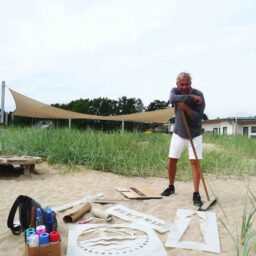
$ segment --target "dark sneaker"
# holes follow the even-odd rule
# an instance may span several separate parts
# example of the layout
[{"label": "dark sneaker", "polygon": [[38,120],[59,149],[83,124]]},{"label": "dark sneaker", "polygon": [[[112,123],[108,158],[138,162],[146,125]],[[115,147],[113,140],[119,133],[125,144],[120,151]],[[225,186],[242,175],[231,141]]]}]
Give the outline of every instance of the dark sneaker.
[{"label": "dark sneaker", "polygon": [[161,196],[170,196],[170,195],[175,193],[175,189],[174,185],[169,185],[169,187],[164,190],[161,194]]},{"label": "dark sneaker", "polygon": [[200,192],[194,192],[193,195],[193,204],[197,206],[201,207],[203,203],[202,203],[200,194],[198,193]]}]

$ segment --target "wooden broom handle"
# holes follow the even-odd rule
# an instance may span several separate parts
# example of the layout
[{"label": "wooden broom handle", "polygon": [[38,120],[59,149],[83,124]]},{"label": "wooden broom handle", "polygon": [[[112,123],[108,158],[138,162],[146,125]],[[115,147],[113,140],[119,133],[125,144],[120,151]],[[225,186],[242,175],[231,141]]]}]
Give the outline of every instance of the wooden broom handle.
[{"label": "wooden broom handle", "polygon": [[182,120],[186,130],[188,136],[193,150],[194,155],[195,155],[196,162],[196,166],[200,174],[203,185],[206,195],[208,201],[210,201],[209,195],[207,189],[205,180],[202,172],[201,169],[199,161],[194,145],[190,131],[185,115],[184,111],[181,109],[180,109]]}]

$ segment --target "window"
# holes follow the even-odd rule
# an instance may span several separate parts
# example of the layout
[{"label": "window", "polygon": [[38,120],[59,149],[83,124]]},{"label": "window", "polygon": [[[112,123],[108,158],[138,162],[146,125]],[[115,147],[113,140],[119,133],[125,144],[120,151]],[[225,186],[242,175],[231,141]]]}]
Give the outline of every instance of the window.
[{"label": "window", "polygon": [[227,127],[223,127],[223,135],[227,135]]},{"label": "window", "polygon": [[213,134],[218,134],[218,128],[213,128]]},{"label": "window", "polygon": [[252,126],[251,129],[251,133],[256,133],[256,126]]}]

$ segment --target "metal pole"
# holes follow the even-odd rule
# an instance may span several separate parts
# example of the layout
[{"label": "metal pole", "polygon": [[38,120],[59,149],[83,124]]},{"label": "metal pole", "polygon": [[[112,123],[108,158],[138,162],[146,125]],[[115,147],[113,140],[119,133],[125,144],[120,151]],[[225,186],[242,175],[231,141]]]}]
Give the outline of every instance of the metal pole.
[{"label": "metal pole", "polygon": [[125,132],[124,131],[124,117],[122,115],[122,120],[121,133]]},{"label": "metal pole", "polygon": [[2,81],[2,89],[1,104],[1,116],[0,123],[4,123],[4,114],[5,116],[4,111],[4,107],[5,93],[5,81]]},{"label": "metal pole", "polygon": [[237,127],[238,123],[237,114],[236,116],[235,129],[235,135],[239,134],[238,133],[238,128]]},{"label": "metal pole", "polygon": [[5,114],[5,124],[8,125],[8,115],[9,115],[7,111]]},{"label": "metal pole", "polygon": [[71,127],[71,119],[69,119],[69,130]]}]

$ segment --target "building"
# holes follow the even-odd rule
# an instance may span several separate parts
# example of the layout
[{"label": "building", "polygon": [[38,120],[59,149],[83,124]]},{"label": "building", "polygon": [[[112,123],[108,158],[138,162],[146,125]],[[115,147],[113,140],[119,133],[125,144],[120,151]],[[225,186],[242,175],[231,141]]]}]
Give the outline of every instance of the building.
[{"label": "building", "polygon": [[209,120],[204,120],[203,123],[203,128],[205,132],[213,132],[214,134],[229,135],[234,135],[238,134],[239,135],[243,135],[249,137],[256,136],[256,117],[233,117],[231,118],[220,118]]}]

